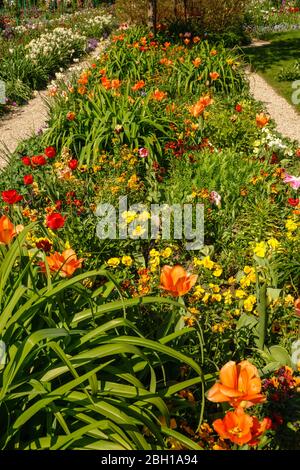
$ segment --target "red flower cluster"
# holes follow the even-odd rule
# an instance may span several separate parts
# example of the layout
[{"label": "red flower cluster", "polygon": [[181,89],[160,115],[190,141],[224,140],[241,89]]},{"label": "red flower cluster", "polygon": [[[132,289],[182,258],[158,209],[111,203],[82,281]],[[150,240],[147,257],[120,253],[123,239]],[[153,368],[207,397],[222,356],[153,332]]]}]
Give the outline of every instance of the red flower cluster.
[{"label": "red flower cluster", "polygon": [[26,166],[30,166],[34,167],[41,166],[45,165],[47,162],[47,158],[51,159],[55,157],[57,153],[55,147],[51,146],[50,146],[46,148],[45,147],[44,154],[32,156],[32,157],[27,156],[23,156],[21,159],[24,165]]},{"label": "red flower cluster", "polygon": [[18,193],[17,190],[11,189],[12,190],[3,191],[2,194],[2,201],[10,205],[14,204],[22,200],[23,198],[23,196]]}]

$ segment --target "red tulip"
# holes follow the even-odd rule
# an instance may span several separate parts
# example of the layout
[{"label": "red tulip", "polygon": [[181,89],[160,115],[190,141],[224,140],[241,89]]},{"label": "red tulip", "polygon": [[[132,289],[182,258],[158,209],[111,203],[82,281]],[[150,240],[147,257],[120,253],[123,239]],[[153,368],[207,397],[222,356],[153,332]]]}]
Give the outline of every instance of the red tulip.
[{"label": "red tulip", "polygon": [[68,164],[68,165],[71,170],[75,170],[78,166],[78,160],[76,159],[71,159]]},{"label": "red tulip", "polygon": [[236,112],[240,112],[238,113],[242,112],[243,109],[242,106],[243,105],[237,104],[235,107]]},{"label": "red tulip", "polygon": [[14,204],[22,200],[23,198],[23,196],[18,193],[17,190],[13,190],[13,189],[11,190],[3,191],[2,194],[2,198],[5,203],[10,204]]},{"label": "red tulip", "polygon": [[63,227],[65,223],[65,219],[67,218],[63,217],[60,213],[52,213],[46,217],[46,223],[47,227],[53,230],[56,230]]},{"label": "red tulip", "polygon": [[33,182],[34,181],[33,176],[32,174],[27,174],[29,175],[24,175],[23,180],[25,185],[31,185]]},{"label": "red tulip", "polygon": [[22,161],[25,166],[31,166],[31,161],[30,157],[26,156],[25,156],[21,158]]},{"label": "red tulip", "polygon": [[299,198],[290,198],[289,197],[288,202],[292,207],[294,207],[298,206],[299,202]]},{"label": "red tulip", "polygon": [[32,164],[35,166],[42,166],[46,164],[46,159],[44,155],[39,155],[37,156],[33,156],[31,160]]},{"label": "red tulip", "polygon": [[49,158],[54,158],[56,155],[56,149],[52,146],[50,146],[45,149],[45,155]]}]

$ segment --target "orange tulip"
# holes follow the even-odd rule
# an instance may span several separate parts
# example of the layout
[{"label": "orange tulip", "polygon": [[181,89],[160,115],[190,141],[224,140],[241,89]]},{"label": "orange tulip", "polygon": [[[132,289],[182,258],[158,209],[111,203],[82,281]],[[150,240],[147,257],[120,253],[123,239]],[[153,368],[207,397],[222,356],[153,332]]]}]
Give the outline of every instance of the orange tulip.
[{"label": "orange tulip", "polygon": [[243,408],[239,407],[234,411],[228,411],[223,419],[219,419],[213,422],[213,427],[222,439],[228,439],[232,442],[239,445],[247,444],[252,446],[258,444],[258,437],[271,427],[271,419],[265,418],[261,423],[256,417],[252,417],[244,412]]},{"label": "orange tulip", "polygon": [[197,68],[201,65],[202,61],[198,56],[197,58],[192,61],[193,64],[195,68]]},{"label": "orange tulip", "polygon": [[200,116],[208,106],[212,104],[213,102],[209,95],[205,95],[200,98],[197,103],[189,108],[190,113],[196,118]]},{"label": "orange tulip", "polygon": [[143,80],[139,80],[141,81],[138,81],[135,85],[131,87],[133,91],[137,91],[144,87],[145,86],[145,82]]},{"label": "orange tulip", "polygon": [[169,292],[172,296],[177,297],[184,295],[191,290],[191,289],[195,284],[197,280],[198,276],[189,274],[186,271],[182,266],[178,265],[173,267],[169,266],[163,266],[160,279],[160,288],[161,288]]},{"label": "orange tulip", "polygon": [[238,364],[232,361],[230,361],[221,368],[220,375],[220,381],[215,384],[208,392],[207,399],[213,402],[228,402],[235,407],[239,406],[246,407],[252,406],[254,404],[263,402],[267,398],[261,393],[261,380],[258,374],[257,368],[246,360]]},{"label": "orange tulip", "polygon": [[157,89],[153,92],[152,97],[153,99],[157,101],[162,101],[165,97],[166,99],[167,93],[162,91],[161,91],[158,89]]},{"label": "orange tulip", "polygon": [[209,74],[212,81],[213,79],[213,81],[218,79],[220,76],[221,75],[217,72],[210,72],[210,74]]},{"label": "orange tulip", "polygon": [[256,115],[256,123],[258,127],[262,128],[266,126],[269,122],[270,121],[270,117],[267,116],[263,113],[261,113]]},{"label": "orange tulip", "polygon": [[[77,255],[71,248],[60,253],[56,252],[53,254],[46,257],[49,268],[51,272],[59,272],[61,277],[71,277],[76,270],[82,267],[82,263],[83,259],[77,259]],[[44,262],[40,262],[39,264],[41,268],[42,272],[46,273],[46,267]]]},{"label": "orange tulip", "polygon": [[10,243],[16,234],[16,229],[12,223],[7,216],[3,215],[0,219],[0,244],[5,244],[5,245]]}]

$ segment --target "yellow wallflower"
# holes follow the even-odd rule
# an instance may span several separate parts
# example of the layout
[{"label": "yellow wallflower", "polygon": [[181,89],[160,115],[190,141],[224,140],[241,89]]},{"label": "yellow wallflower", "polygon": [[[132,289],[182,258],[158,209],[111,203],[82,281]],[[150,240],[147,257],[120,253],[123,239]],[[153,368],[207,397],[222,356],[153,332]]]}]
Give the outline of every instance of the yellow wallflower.
[{"label": "yellow wallflower", "polygon": [[125,221],[128,225],[129,224],[136,219],[137,215],[138,214],[134,211],[126,211],[122,213],[122,217]]},{"label": "yellow wallflower", "polygon": [[232,304],[232,295],[230,291],[228,289],[227,291],[223,293],[224,301],[225,299],[225,304],[230,305]]},{"label": "yellow wallflower", "polygon": [[162,256],[166,258],[170,257],[172,254],[172,249],[169,247],[168,247],[164,249],[161,253]]},{"label": "yellow wallflower", "polygon": [[206,256],[208,257],[204,257],[201,261],[201,265],[206,268],[210,270],[214,268],[215,263],[210,259],[210,256]]},{"label": "yellow wallflower", "polygon": [[213,275],[216,277],[220,277],[222,274],[223,270],[221,266],[217,265],[215,266],[215,270],[213,271]]},{"label": "yellow wallflower", "polygon": [[274,238],[272,238],[267,241],[267,242],[270,247],[274,250],[276,250],[280,245],[280,243]]},{"label": "yellow wallflower", "polygon": [[256,302],[256,297],[255,295],[251,295],[246,299],[244,301],[244,308],[245,310],[250,312],[252,311],[254,306]]},{"label": "yellow wallflower", "polygon": [[203,288],[199,285],[195,287],[194,290],[193,296],[196,300],[200,300],[202,296],[205,292],[205,289]]},{"label": "yellow wallflower", "polygon": [[235,277],[231,276],[228,280],[228,282],[227,280],[228,284],[232,285],[235,284],[236,280]]},{"label": "yellow wallflower", "polygon": [[152,248],[149,254],[150,254],[150,257],[159,257],[160,255],[160,254],[157,250],[153,249]]},{"label": "yellow wallflower", "polygon": [[235,292],[235,294],[236,298],[241,299],[247,295],[245,291],[241,289],[237,289]]},{"label": "yellow wallflower", "polygon": [[107,265],[111,267],[117,267],[120,263],[120,259],[115,257],[116,258],[111,258],[107,261]]},{"label": "yellow wallflower", "polygon": [[265,242],[263,241],[258,243],[257,243],[253,250],[255,255],[259,257],[264,258],[266,254],[267,248],[267,246]]},{"label": "yellow wallflower", "polygon": [[202,301],[205,303],[207,303],[209,299],[210,295],[209,293],[205,293],[205,295],[203,297]]},{"label": "yellow wallflower", "polygon": [[293,220],[289,219],[288,219],[285,225],[285,226],[287,230],[292,232],[293,231],[297,230],[298,226],[297,225]]},{"label": "yellow wallflower", "polygon": [[132,265],[133,261],[131,257],[129,256],[124,255],[122,258],[122,264],[128,267],[130,267]]},{"label": "yellow wallflower", "polygon": [[141,212],[138,217],[139,222],[140,221],[144,221],[142,222],[149,220],[151,216],[149,212],[145,210],[146,211]]},{"label": "yellow wallflower", "polygon": [[284,302],[286,306],[293,305],[294,305],[295,300],[293,296],[291,295],[287,295],[284,300]]},{"label": "yellow wallflower", "polygon": [[220,292],[220,288],[219,286],[212,283],[209,283],[209,287],[216,293]]},{"label": "yellow wallflower", "polygon": [[212,294],[211,297],[211,301],[215,301],[219,302],[223,299],[222,298],[221,294]]},{"label": "yellow wallflower", "polygon": [[132,232],[132,236],[137,237],[142,236],[145,232],[146,230],[141,225],[137,225],[133,231]]}]

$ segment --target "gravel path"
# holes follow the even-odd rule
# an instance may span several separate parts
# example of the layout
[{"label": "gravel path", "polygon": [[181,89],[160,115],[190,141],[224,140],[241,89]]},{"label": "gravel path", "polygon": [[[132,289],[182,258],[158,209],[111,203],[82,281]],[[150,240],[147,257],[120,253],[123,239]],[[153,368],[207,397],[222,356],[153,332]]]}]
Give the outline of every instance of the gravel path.
[{"label": "gravel path", "polygon": [[255,99],[264,103],[269,114],[273,118],[277,125],[277,130],[285,136],[300,143],[300,115],[296,112],[295,108],[291,105],[282,97],[259,75],[255,73],[247,72],[250,83],[250,89]]},{"label": "gravel path", "polygon": [[[47,89],[40,92],[24,106],[8,114],[0,120],[0,168],[3,168],[9,162],[9,155],[15,151],[19,143],[37,132],[42,127],[46,124],[48,116],[45,101],[47,97]],[[107,46],[109,40],[102,40],[94,51],[83,61],[78,64],[72,65],[64,74],[64,79],[68,79],[72,75],[89,66],[91,61],[100,55],[100,54]]]}]

